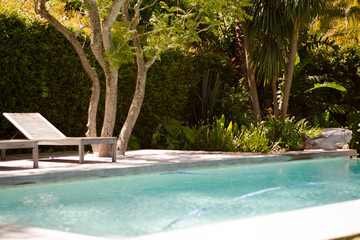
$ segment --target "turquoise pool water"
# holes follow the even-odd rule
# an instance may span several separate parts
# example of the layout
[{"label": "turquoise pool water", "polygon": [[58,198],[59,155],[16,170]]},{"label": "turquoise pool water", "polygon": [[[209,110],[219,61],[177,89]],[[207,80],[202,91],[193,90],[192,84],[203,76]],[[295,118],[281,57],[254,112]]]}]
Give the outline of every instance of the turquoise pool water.
[{"label": "turquoise pool water", "polygon": [[356,199],[360,199],[360,163],[358,159],[340,158],[333,158],[279,163],[273,163],[257,165],[241,165],[228,167],[197,170],[192,170],[125,177],[104,178],[96,180],[46,184],[28,185],[13,187],[0,188],[0,222],[4,223],[47,228],[104,237],[127,237],[187,227],[284,211]]}]

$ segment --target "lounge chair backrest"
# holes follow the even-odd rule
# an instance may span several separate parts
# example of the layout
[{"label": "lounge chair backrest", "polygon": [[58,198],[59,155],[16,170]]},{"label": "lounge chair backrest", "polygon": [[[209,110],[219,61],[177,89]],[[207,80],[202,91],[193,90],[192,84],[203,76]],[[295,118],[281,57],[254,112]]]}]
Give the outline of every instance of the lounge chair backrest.
[{"label": "lounge chair backrest", "polygon": [[3,113],[4,116],[29,139],[62,139],[67,137],[62,133],[47,120],[39,113]]}]

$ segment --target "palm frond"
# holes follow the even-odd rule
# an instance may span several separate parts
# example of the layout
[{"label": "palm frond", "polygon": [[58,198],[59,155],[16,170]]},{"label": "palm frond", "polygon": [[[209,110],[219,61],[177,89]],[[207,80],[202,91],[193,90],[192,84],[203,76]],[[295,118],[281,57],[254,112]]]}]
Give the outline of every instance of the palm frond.
[{"label": "palm frond", "polygon": [[342,92],[346,92],[346,89],[341,85],[335,82],[325,82],[323,83],[318,83],[314,84],[314,87],[306,91],[306,92],[316,90],[314,89],[325,88],[331,88]]}]

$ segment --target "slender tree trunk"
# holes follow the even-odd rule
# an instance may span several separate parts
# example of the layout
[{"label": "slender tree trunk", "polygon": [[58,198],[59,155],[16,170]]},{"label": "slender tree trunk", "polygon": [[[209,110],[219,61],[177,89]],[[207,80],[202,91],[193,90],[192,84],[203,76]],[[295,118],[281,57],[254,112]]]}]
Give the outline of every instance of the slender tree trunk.
[{"label": "slender tree trunk", "polygon": [[[138,24],[140,20],[140,6],[143,0],[138,0],[134,7],[134,16],[132,20],[132,24],[129,24],[128,28],[135,31],[132,37],[133,43],[135,50],[138,70],[135,91],[128,113],[127,117],[121,130],[119,136],[117,143],[117,150],[118,154],[123,155],[125,154],[132,131],[135,125],[141,109],[145,94],[145,90],[147,74],[148,70],[154,63],[158,56],[159,55],[155,54],[145,61],[139,34],[136,30]],[[125,23],[129,22],[129,16],[128,7],[130,3],[130,0],[125,0],[122,9],[122,21]]]},{"label": "slender tree trunk", "polygon": [[[105,73],[106,89],[105,104],[104,119],[101,133],[101,137],[112,137],[116,119],[117,97],[118,68],[115,68],[112,60],[105,60],[105,52],[111,49],[112,47],[111,29],[120,11],[123,1],[124,0],[114,0],[108,16],[101,21],[96,0],[85,0],[85,4],[90,11],[90,24],[92,31],[91,48],[97,60]],[[99,156],[111,156],[112,152],[109,145],[100,145],[99,150]]]},{"label": "slender tree trunk", "polygon": [[249,36],[247,32],[245,27],[243,28],[244,36],[245,58],[246,62],[246,66],[247,78],[250,89],[251,95],[251,102],[252,100],[254,114],[258,122],[262,121],[260,107],[258,95],[256,82],[254,77],[253,74],[253,69],[252,69],[249,56],[250,46]]},{"label": "slender tree trunk", "polygon": [[[98,105],[100,97],[100,84],[99,80],[96,75],[96,79],[97,80],[93,81],[93,85],[91,89],[91,95],[89,104],[88,115],[87,131],[85,134],[86,137],[96,137],[97,135],[97,129],[96,124]],[[94,153],[99,151],[99,145],[93,143],[92,148],[92,149]]]},{"label": "slender tree trunk", "polygon": [[119,135],[117,143],[117,150],[118,154],[123,155],[125,154],[132,131],[135,125],[141,109],[142,104],[144,99],[145,93],[146,78],[148,69],[145,62],[138,33],[134,33],[133,40],[134,47],[136,48],[137,67],[138,67],[136,86],[135,92],[128,113],[127,117]]},{"label": "slender tree trunk", "polygon": [[241,76],[243,76],[246,81],[244,84],[247,85],[247,89],[250,94],[250,98],[252,105],[253,113],[256,118],[260,123],[261,119],[261,114],[258,96],[256,83],[253,77],[253,73],[250,62],[249,55],[250,44],[249,37],[248,32],[247,34],[245,23],[239,21],[237,18],[235,21],[236,45],[236,55],[238,59],[239,69]]},{"label": "slender tree trunk", "polygon": [[290,95],[291,88],[294,72],[296,58],[297,48],[298,37],[300,26],[299,22],[295,20],[294,23],[294,27],[291,39],[290,46],[289,58],[288,61],[287,70],[285,73],[285,87],[284,91],[283,102],[281,112],[282,118],[285,119],[287,114],[288,106]]},{"label": "slender tree trunk", "polygon": [[[109,69],[109,73],[106,73],[106,92],[105,107],[103,124],[101,133],[101,137],[109,137],[113,136],[113,132],[115,124],[117,107],[117,97],[118,75],[118,69],[110,71]],[[99,152],[99,157],[106,157],[111,156],[112,152],[110,145],[100,145]]]},{"label": "slender tree trunk", "polygon": [[[105,52],[111,49],[112,45],[111,29],[118,16],[124,0],[113,0],[109,14],[101,21],[96,0],[85,0],[84,2],[89,11],[91,33],[92,33],[90,46],[95,57],[105,73],[106,85],[105,107],[104,120],[101,135],[103,137],[109,137],[113,135],[113,130],[115,125],[117,102],[117,93],[118,71],[111,60],[107,61],[105,59]],[[45,3],[49,0],[34,0],[35,6],[35,12],[44,18],[68,39],[73,46],[79,56],[85,70],[88,74],[92,81],[92,92],[89,105],[88,116],[87,131],[85,135],[88,137],[97,137],[97,132],[96,121],[99,98],[100,98],[100,83],[99,78],[95,69],[91,67],[86,55],[75,35],[70,30],[55,19],[46,9]],[[93,149],[93,152],[99,152],[99,156],[110,156],[112,151],[108,145],[92,145]],[[129,6],[129,0],[127,0],[127,6]]]}]

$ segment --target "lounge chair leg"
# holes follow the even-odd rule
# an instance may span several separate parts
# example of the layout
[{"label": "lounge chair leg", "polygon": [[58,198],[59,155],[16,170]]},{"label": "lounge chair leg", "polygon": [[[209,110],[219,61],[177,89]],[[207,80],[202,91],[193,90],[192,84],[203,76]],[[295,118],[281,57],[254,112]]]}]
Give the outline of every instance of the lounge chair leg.
[{"label": "lounge chair leg", "polygon": [[79,163],[82,163],[80,164],[84,163],[84,145],[82,141],[79,145]]},{"label": "lounge chair leg", "polygon": [[5,160],[6,150],[7,149],[1,149],[1,160]]},{"label": "lounge chair leg", "polygon": [[38,168],[38,161],[39,157],[38,150],[38,146],[37,141],[34,145],[33,150],[32,148],[33,160],[34,164],[34,168]]},{"label": "lounge chair leg", "polygon": [[116,148],[117,148],[116,140],[114,140],[114,143],[112,145],[113,151],[112,158],[112,162],[116,162],[116,156],[117,152]]}]

